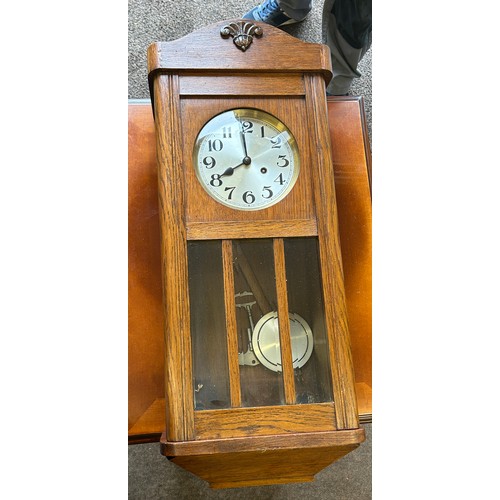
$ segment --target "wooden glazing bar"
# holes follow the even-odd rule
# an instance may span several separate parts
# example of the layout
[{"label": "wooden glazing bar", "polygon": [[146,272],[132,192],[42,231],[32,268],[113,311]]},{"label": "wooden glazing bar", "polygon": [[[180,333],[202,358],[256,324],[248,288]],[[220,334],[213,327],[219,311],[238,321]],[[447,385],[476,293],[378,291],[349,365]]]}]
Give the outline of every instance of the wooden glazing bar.
[{"label": "wooden glazing bar", "polygon": [[335,408],[333,403],[321,403],[319,404],[295,405],[279,405],[273,406],[196,411],[195,416],[196,439],[230,438],[247,436],[252,437],[260,435],[276,435],[300,432],[310,432],[331,431],[335,430],[334,419]]},{"label": "wooden glazing bar", "polygon": [[[310,140],[318,152],[318,163],[315,175],[312,176],[314,199],[317,213],[319,249],[322,273],[322,282],[325,307],[325,318],[328,335],[334,398],[336,409],[337,429],[353,429],[359,427],[354,374],[350,345],[340,245],[338,234],[338,224],[334,180],[331,174],[333,170],[331,145],[328,127],[318,127],[316,116],[327,116],[324,81],[317,76],[305,75],[307,95],[311,96],[307,101],[307,111],[311,126]],[[326,200],[334,200],[331,204],[326,205]]]},{"label": "wooden glazing bar", "polygon": [[215,222],[204,221],[202,222],[187,222],[187,239],[192,240],[221,239],[256,238],[289,237],[296,236],[317,236],[317,224],[315,219],[297,219],[295,220],[264,220],[257,223],[253,221],[237,221]]},{"label": "wooden glazing bar", "polygon": [[226,323],[227,341],[228,367],[231,404],[232,408],[241,406],[241,398],[240,373],[238,359],[238,348],[237,327],[235,303],[233,257],[232,240],[222,240],[222,247],[223,274],[224,284],[224,294]]},{"label": "wooden glazing bar", "polygon": [[184,191],[182,165],[182,131],[178,125],[180,121],[180,107],[177,90],[178,84],[178,76],[161,74],[154,79],[154,94],[156,98],[156,120],[164,123],[164,127],[156,127],[156,143],[158,170],[158,182],[163,292],[163,302],[165,322],[165,384],[167,419],[166,433],[168,441],[181,441],[193,438],[194,432],[194,409],[192,375],[192,359],[190,331],[189,297],[187,288],[188,270],[185,226],[183,208],[184,204],[183,195]]},{"label": "wooden glazing bar", "polygon": [[295,382],[294,377],[290,330],[290,325],[288,305],[284,248],[284,242],[282,238],[276,238],[273,240],[274,254],[274,260],[276,279],[276,291],[278,303],[278,319],[280,339],[281,354],[281,358],[285,396],[285,400],[287,404],[294,404],[296,401]]}]

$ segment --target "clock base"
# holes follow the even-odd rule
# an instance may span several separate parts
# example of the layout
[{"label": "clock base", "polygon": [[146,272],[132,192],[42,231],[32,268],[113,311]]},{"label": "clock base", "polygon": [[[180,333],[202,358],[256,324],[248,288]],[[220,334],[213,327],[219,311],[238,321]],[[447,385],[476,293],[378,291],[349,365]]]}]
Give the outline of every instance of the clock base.
[{"label": "clock base", "polygon": [[161,437],[161,452],[176,464],[208,482],[211,488],[229,488],[313,481],[315,474],[353,450],[365,439],[364,429],[346,430],[251,437],[174,442],[167,441],[165,433]]}]

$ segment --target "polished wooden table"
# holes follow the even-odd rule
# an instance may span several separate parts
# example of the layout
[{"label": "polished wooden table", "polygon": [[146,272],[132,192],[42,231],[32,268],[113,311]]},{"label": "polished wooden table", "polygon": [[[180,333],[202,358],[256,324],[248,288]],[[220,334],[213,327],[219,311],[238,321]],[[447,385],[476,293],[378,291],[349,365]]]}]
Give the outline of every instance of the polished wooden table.
[{"label": "polished wooden table", "polygon": [[[158,203],[154,124],[149,100],[129,101],[129,409],[128,413],[129,443],[158,441],[165,428],[164,370],[164,358]],[[358,408],[361,423],[371,421],[372,411],[371,394],[372,390],[371,361],[371,156],[362,97],[328,97],[328,108],[335,174],[335,180],[345,285],[352,353],[355,371]]]}]

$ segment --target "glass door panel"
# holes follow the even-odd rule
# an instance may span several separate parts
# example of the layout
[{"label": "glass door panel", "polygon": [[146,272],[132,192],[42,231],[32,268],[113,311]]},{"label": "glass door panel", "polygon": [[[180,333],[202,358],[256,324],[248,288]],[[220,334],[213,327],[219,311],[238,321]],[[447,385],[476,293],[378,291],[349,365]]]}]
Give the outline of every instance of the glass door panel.
[{"label": "glass door panel", "polygon": [[329,349],[324,317],[324,310],[320,268],[318,243],[316,238],[290,238],[284,240],[288,301],[291,323],[292,352],[297,403],[311,403],[330,402],[333,398],[329,360]]},{"label": "glass door panel", "polygon": [[221,241],[188,241],[188,274],[190,309],[190,316],[193,362],[193,381],[195,404],[195,410],[202,410],[227,408],[231,406],[230,400],[226,330]]},{"label": "glass door panel", "polygon": [[273,247],[273,239],[261,239],[257,240],[233,240],[234,286],[238,341],[238,358],[240,370],[241,390],[241,401],[243,407],[280,405],[285,403],[284,396],[283,379],[281,371],[281,357],[277,319],[277,307]]}]

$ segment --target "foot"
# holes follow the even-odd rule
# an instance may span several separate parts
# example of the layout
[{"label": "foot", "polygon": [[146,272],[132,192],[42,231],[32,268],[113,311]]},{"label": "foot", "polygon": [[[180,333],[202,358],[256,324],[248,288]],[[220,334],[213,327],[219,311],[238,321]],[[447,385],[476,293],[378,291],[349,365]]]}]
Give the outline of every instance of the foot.
[{"label": "foot", "polygon": [[264,0],[261,4],[251,10],[244,15],[242,19],[251,19],[264,22],[273,26],[278,27],[299,22],[296,20],[291,18],[281,9],[277,0]]}]

